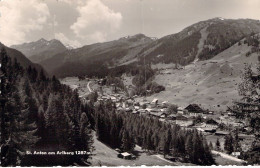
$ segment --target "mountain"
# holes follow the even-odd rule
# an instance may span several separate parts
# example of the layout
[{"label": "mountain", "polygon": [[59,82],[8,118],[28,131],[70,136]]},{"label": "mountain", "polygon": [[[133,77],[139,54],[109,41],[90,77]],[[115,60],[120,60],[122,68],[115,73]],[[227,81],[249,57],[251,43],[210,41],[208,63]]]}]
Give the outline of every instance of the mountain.
[{"label": "mountain", "polygon": [[[239,100],[240,98],[238,94],[238,86],[241,81],[241,75],[244,70],[245,64],[250,64],[255,71],[260,62],[260,47],[258,52],[252,52],[252,46],[248,45],[246,38],[239,41],[230,47],[210,59],[194,62],[184,67],[175,68],[176,64],[172,63],[166,64],[162,63],[152,64],[152,68],[157,70],[153,80],[165,87],[165,91],[160,92],[147,97],[148,102],[156,98],[161,102],[165,101],[185,107],[193,103],[198,104],[204,108],[210,110],[225,111],[228,105],[230,108],[234,100]],[[133,77],[123,75],[123,80],[126,86],[133,85],[132,80]],[[258,40],[260,43],[260,34]],[[249,56],[248,53],[251,53]]]},{"label": "mountain", "polygon": [[68,76],[83,75],[95,71],[106,71],[107,68],[110,68],[118,65],[127,64],[138,60],[138,54],[142,49],[153,41],[152,39],[142,34],[136,34],[138,35],[124,37],[117,40],[103,43],[98,43],[81,47],[82,48],[68,50],[62,53],[57,54],[54,56],[39,63],[49,72],[56,75],[60,77]]},{"label": "mountain", "polygon": [[[5,46],[5,45],[0,42],[0,49],[5,48],[6,51],[8,55],[9,56],[13,59],[17,59],[17,63],[18,62],[25,68],[29,67],[30,66],[37,69],[39,73],[41,69],[42,70],[43,70],[42,66],[38,64],[33,63],[27,58],[19,51],[18,51],[15,49],[10,48]],[[45,70],[43,71],[47,74]]]},{"label": "mountain", "polygon": [[55,39],[48,41],[42,38],[42,39],[39,40],[34,42],[26,43],[19,45],[14,45],[10,47],[13,48],[21,52],[33,62],[38,63],[55,55],[59,53],[61,53],[67,50],[67,49],[60,41]]},{"label": "mountain", "polygon": [[244,19],[232,19],[215,18],[196,23],[184,29],[178,33],[166,36],[159,39],[147,37],[143,34],[139,34],[132,36],[127,36],[114,41],[89,45],[76,49],[67,50],[62,53],[59,53],[43,61],[39,62],[49,73],[54,74],[60,77],[80,75],[85,75],[93,71],[93,67],[97,71],[105,71],[109,68],[121,65],[126,65],[137,62],[142,63],[150,63],[154,64],[161,63],[175,63],[183,66],[198,61],[210,59],[227,49],[240,40],[244,38],[260,32],[260,20]]},{"label": "mountain", "polygon": [[238,41],[245,37],[253,34],[260,33],[260,20],[243,19],[239,19],[235,20],[232,19],[214,18],[208,20],[199,22],[188,27],[176,34],[166,36],[152,43],[148,46],[142,50],[141,57],[145,57],[148,62],[159,63],[161,62],[166,63],[177,63],[182,65],[186,65],[194,61],[203,60],[209,59],[228,48],[234,44]]}]

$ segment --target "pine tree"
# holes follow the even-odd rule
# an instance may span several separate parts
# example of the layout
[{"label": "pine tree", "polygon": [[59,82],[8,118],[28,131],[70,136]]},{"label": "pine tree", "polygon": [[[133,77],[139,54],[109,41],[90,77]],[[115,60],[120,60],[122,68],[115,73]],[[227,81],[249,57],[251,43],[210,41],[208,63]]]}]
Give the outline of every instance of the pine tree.
[{"label": "pine tree", "polygon": [[121,148],[125,151],[132,152],[134,150],[135,144],[132,137],[130,136],[128,132],[124,129],[123,133],[122,142]]},{"label": "pine tree", "polygon": [[253,130],[255,134],[258,139],[260,138],[259,132],[260,128],[260,76],[260,65],[258,65],[258,70],[256,75],[254,75],[252,69],[250,65],[246,65],[242,77],[242,81],[239,85],[238,91],[239,95],[243,98],[239,101],[236,101],[232,109],[231,110],[235,113],[237,118],[241,119],[245,119],[249,122],[249,126],[252,127]]},{"label": "pine tree", "polygon": [[186,141],[185,145],[186,155],[189,156],[189,160],[193,159],[192,158],[192,153],[193,147],[192,136],[190,135],[188,135]]},{"label": "pine tree", "polygon": [[86,151],[91,152],[93,148],[92,143],[93,145],[93,141],[92,132],[90,128],[89,122],[87,116],[85,112],[84,111],[81,115],[80,124],[80,134],[82,142],[82,149],[84,149]]},{"label": "pine tree", "polygon": [[220,143],[218,138],[217,137],[216,144],[216,150],[220,150]]},{"label": "pine tree", "polygon": [[226,136],[225,137],[224,149],[228,152],[226,153],[230,154],[234,151],[233,144],[233,138],[231,134]]},{"label": "pine tree", "polygon": [[164,157],[168,154],[170,153],[170,148],[171,136],[171,132],[169,128],[164,137],[163,149]]}]

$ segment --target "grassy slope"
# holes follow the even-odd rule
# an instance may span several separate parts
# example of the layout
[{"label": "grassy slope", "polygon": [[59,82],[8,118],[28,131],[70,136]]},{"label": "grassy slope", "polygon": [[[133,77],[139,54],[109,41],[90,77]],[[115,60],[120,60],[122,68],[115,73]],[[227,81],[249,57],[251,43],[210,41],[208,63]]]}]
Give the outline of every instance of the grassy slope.
[{"label": "grassy slope", "polygon": [[[244,45],[239,46],[236,44],[231,47],[227,49],[213,58],[209,60],[196,62],[185,67],[185,69],[179,70],[172,69],[165,70],[161,70],[161,72],[167,71],[168,73],[169,71],[173,74],[157,74],[155,80],[158,83],[166,87],[166,91],[148,97],[148,100],[152,100],[154,98],[158,98],[162,101],[167,100],[172,103],[174,103],[182,106],[186,106],[191,103],[196,103],[200,104],[204,107],[214,110],[225,110],[227,105],[230,105],[234,99],[238,99],[237,85],[240,81],[240,75],[244,67],[244,63],[252,63],[254,67],[257,62],[257,55],[253,54],[249,57],[245,57],[245,53],[251,49],[248,46],[243,44]],[[161,68],[160,64],[158,67]]]}]

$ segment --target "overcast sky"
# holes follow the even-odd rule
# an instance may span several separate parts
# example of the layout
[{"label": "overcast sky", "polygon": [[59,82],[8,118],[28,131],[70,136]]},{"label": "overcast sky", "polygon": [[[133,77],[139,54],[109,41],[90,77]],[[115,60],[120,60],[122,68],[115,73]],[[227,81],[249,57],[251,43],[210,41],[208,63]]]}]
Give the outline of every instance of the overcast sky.
[{"label": "overcast sky", "polygon": [[8,46],[37,40],[43,38],[49,40],[55,38],[60,40],[64,43],[74,46],[80,46],[93,43],[114,40],[124,36],[142,33],[151,37],[162,37],[166,35],[176,33],[188,26],[199,21],[216,17],[231,18],[248,18],[260,20],[260,0],[0,0],[0,41]]}]

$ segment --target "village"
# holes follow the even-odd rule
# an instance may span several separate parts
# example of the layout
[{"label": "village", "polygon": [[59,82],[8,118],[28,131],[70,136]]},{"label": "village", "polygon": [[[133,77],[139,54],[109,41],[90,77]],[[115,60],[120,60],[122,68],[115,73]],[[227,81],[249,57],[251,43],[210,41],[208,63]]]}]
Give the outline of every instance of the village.
[{"label": "village", "polygon": [[197,104],[190,104],[185,107],[178,106],[174,104],[165,100],[154,99],[150,102],[145,99],[145,97],[135,95],[131,97],[130,96],[126,96],[125,92],[119,89],[113,84],[109,86],[105,86],[101,84],[102,79],[98,79],[94,82],[98,85],[96,89],[98,96],[97,102],[94,104],[96,105],[102,101],[111,101],[115,103],[118,112],[123,112],[130,113],[134,115],[145,115],[143,116],[158,118],[162,122],[179,125],[182,129],[195,129],[204,135],[209,143],[211,142],[216,150],[216,140],[220,141],[220,148],[217,150],[224,152],[224,146],[225,136],[228,135],[236,130],[238,133],[238,137],[240,141],[241,147],[240,151],[234,151],[231,155],[235,157],[240,157],[241,152],[245,152],[249,150],[254,139],[254,135],[250,134],[250,128],[246,127],[246,121],[237,119],[230,109],[226,111],[221,113],[204,109]]},{"label": "village", "polygon": [[[207,142],[213,145],[212,153],[226,157],[231,160],[238,159],[239,162],[243,162],[239,156],[244,152],[250,150],[251,145],[255,138],[253,134],[250,134],[250,128],[246,127],[247,124],[245,120],[238,120],[230,109],[222,112],[219,112],[202,108],[199,104],[189,104],[185,107],[179,106],[166,100],[153,99],[152,101],[148,101],[144,96],[137,96],[139,95],[130,96],[121,89],[117,88],[114,84],[106,85],[102,85],[102,79],[87,79],[82,81],[78,86],[79,91],[81,88],[81,98],[83,102],[88,102],[90,93],[97,93],[97,99],[93,106],[97,106],[100,102],[110,101],[114,102],[118,113],[125,112],[134,115],[144,116],[156,118],[162,122],[179,125],[183,129],[195,129],[206,137]],[[237,151],[233,151],[230,155],[226,154],[224,146],[225,140],[225,136],[229,135],[235,132],[237,131],[240,144],[240,149]],[[118,151],[118,158],[133,159],[135,156],[123,151]],[[216,146],[218,140],[220,144],[220,148]],[[74,89],[78,88],[73,85]]]}]

